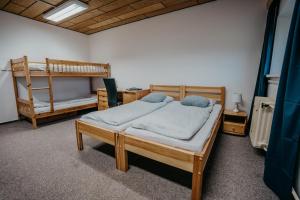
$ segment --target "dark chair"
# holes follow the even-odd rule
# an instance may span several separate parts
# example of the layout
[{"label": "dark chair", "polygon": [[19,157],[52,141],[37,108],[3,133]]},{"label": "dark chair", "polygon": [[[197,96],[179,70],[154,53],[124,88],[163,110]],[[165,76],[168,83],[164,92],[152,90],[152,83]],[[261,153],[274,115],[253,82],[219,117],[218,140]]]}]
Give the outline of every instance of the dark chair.
[{"label": "dark chair", "polygon": [[121,103],[118,100],[118,95],[115,79],[113,78],[103,78],[107,93],[108,105],[110,107],[114,107],[119,105]]}]

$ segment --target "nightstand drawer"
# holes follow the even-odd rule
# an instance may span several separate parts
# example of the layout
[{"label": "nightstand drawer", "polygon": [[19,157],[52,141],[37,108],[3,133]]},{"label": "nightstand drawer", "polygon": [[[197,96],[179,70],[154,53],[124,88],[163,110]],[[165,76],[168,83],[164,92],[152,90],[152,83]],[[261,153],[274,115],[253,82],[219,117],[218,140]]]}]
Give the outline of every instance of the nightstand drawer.
[{"label": "nightstand drawer", "polygon": [[99,102],[107,102],[107,97],[101,97],[100,95],[99,100]]},{"label": "nightstand drawer", "polygon": [[98,104],[98,109],[101,110],[107,109],[109,106],[108,107],[108,102],[106,101],[99,101]]},{"label": "nightstand drawer", "polygon": [[106,92],[102,91],[104,92],[101,91],[97,93],[99,94],[98,95],[102,97],[107,97],[107,92],[105,91]]},{"label": "nightstand drawer", "polygon": [[245,131],[245,125],[243,124],[234,123],[230,122],[224,122],[223,127],[223,131],[226,132],[235,133],[239,134],[244,135]]}]

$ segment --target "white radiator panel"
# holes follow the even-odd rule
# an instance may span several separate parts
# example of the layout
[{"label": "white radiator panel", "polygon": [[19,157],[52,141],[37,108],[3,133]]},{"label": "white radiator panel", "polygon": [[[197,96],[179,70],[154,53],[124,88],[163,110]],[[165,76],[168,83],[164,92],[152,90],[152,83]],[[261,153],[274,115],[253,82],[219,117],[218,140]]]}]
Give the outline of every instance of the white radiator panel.
[{"label": "white radiator panel", "polygon": [[270,134],[272,123],[273,115],[275,104],[275,102],[273,98],[267,97],[255,97],[254,107],[253,109],[251,125],[250,134],[250,139],[253,147],[262,149],[267,150]]}]

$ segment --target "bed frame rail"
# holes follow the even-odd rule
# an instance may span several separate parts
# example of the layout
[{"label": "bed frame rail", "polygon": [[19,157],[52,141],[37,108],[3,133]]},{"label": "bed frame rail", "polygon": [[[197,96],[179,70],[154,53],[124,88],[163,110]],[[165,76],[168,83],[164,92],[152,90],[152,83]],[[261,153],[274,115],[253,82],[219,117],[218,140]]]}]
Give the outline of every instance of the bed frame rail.
[{"label": "bed frame rail", "polygon": [[118,157],[120,165],[119,168],[123,171],[128,171],[127,151],[133,152],[148,158],[176,167],[189,172],[193,172],[193,165],[194,153],[192,152],[176,148],[170,147],[169,146],[146,140],[132,136],[126,135],[127,134],[123,132],[119,134],[119,139],[118,143],[119,147],[119,157]]},{"label": "bed frame rail", "polygon": [[18,112],[23,115],[29,118],[33,117],[32,110],[32,108],[30,104],[30,101],[18,98],[17,100],[18,104]]}]

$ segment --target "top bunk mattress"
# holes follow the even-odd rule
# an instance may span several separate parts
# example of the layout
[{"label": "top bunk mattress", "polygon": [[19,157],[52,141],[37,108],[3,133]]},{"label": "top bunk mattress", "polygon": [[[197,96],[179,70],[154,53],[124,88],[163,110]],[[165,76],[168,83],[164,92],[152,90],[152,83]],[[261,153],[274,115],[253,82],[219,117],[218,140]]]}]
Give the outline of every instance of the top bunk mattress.
[{"label": "top bunk mattress", "polygon": [[[105,72],[104,68],[102,67],[90,65],[91,66],[84,65],[86,66],[74,65],[54,65],[50,67],[50,71],[53,72],[74,72],[83,73],[81,72],[90,73]],[[47,67],[46,63],[37,63],[31,62],[33,63],[28,63],[29,70],[32,71],[46,71]]]},{"label": "top bunk mattress", "polygon": [[[97,96],[93,96],[91,97],[85,98],[81,98],[69,100],[64,101],[54,102],[54,111],[64,109],[69,108],[86,105],[89,104],[97,103]],[[34,102],[34,107],[35,113],[39,114],[42,113],[50,112],[50,103],[48,102],[36,102],[35,104]]]},{"label": "top bunk mattress", "polygon": [[[136,128],[130,127],[125,130],[126,134],[134,136],[159,143],[167,145],[174,147],[196,152],[200,152],[203,148],[206,142],[210,136],[211,134],[212,129],[223,107],[219,104],[215,104],[213,107],[209,117],[206,121],[205,123],[197,132],[193,137],[187,140],[173,138],[150,131]],[[143,121],[143,118],[138,119]]]},{"label": "top bunk mattress", "polygon": [[46,63],[28,63],[29,70],[32,71],[46,71]]}]

